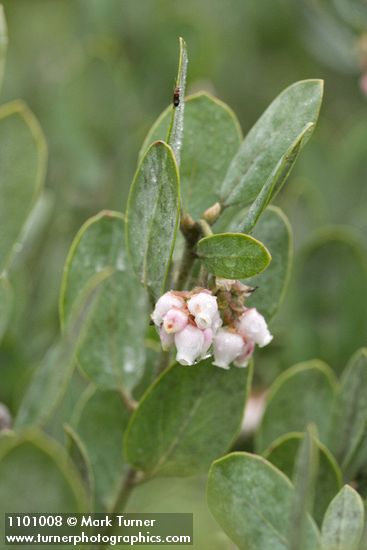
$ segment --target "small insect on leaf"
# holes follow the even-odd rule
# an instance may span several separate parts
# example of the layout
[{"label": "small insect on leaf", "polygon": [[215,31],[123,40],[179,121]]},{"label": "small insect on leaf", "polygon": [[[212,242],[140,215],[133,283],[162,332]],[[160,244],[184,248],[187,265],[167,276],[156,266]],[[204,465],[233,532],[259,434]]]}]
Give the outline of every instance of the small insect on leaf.
[{"label": "small insect on leaf", "polygon": [[175,108],[179,106],[180,102],[180,89],[177,85],[174,90],[173,97],[173,104]]}]

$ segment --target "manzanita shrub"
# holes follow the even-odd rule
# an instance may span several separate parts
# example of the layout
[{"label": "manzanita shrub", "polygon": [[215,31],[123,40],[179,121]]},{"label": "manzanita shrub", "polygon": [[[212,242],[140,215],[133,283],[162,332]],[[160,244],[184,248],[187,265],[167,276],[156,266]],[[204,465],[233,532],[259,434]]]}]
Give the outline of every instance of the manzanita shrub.
[{"label": "manzanita shrub", "polygon": [[[261,361],[261,350],[253,360],[254,348],[274,345],[268,325],[281,303],[287,285],[292,257],[291,228],[283,211],[271,205],[312,133],[319,114],[323,90],[322,80],[299,81],[287,88],[272,103],[244,139],[236,116],[224,103],[204,92],[184,97],[188,61],[185,43],[181,38],[178,75],[173,103],[159,116],[142,146],[126,212],[103,211],[86,221],[74,239],[66,261],[60,295],[61,336],[45,356],[25,392],[11,430],[4,420],[0,444],[0,507],[2,512],[144,511],[153,492],[155,498],[149,511],[194,511],[195,548],[205,549],[237,547],[244,550],[363,550],[367,547],[363,500],[367,470],[367,350],[355,353],[338,381],[330,367],[318,360],[295,365],[278,377],[268,392],[265,413],[254,437],[253,452],[229,452],[239,447],[238,438],[256,364]],[[22,102],[14,102],[0,107],[0,237],[1,287],[0,334],[4,332],[11,310],[12,262],[27,219],[39,195],[45,171],[46,144],[36,119]],[[64,439],[57,441],[50,435],[64,396],[72,389],[76,367],[90,383],[64,421]],[[163,499],[169,486],[197,496],[188,501]],[[207,481],[207,505],[203,503],[204,486]],[[3,40],[7,32],[2,18]]]}]

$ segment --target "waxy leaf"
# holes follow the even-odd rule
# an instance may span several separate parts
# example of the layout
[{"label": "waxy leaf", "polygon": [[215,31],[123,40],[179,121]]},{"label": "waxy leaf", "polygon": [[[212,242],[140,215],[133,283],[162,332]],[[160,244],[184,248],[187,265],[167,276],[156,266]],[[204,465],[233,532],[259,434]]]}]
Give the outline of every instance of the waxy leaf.
[{"label": "waxy leaf", "polygon": [[[318,523],[321,524],[326,509],[332,499],[341,488],[342,477],[341,472],[334,458],[325,446],[320,441],[315,440],[318,449],[319,457],[319,468],[316,483],[316,487],[313,516]],[[300,443],[302,442],[304,435],[300,433],[290,433],[280,437],[271,444],[263,454],[264,457],[281,471],[286,474],[289,479],[293,479],[295,461]]]},{"label": "waxy leaf", "polygon": [[273,384],[268,395],[266,409],[256,437],[256,447],[259,452],[264,451],[275,439],[284,434],[294,431],[304,431],[309,422],[315,424],[320,435],[320,441],[327,439],[333,402],[337,389],[337,383],[331,369],[325,364],[318,360],[314,360],[293,366],[278,377]]},{"label": "waxy leaf", "polygon": [[257,308],[268,322],[274,316],[282,302],[288,284],[293,257],[293,246],[292,231],[288,220],[283,212],[277,207],[270,206],[266,209],[258,223],[254,229],[253,235],[256,239],[265,244],[271,255],[272,259],[270,264],[264,272],[245,281],[248,285],[259,288],[246,301],[246,305]]},{"label": "waxy leaf", "polygon": [[[193,514],[193,529],[194,535],[190,550],[230,550],[230,542],[208,509],[205,496],[206,476],[197,476],[189,478],[158,477],[137,485],[130,497],[126,507],[122,508],[120,512],[135,513],[188,513]],[[140,550],[149,550],[148,545],[142,545]],[[167,545],[165,549],[174,549],[174,545]],[[164,545],[160,545],[155,548],[161,550]]]},{"label": "waxy leaf", "polygon": [[[360,546],[358,550],[365,550],[363,549],[367,548],[367,521],[364,522],[364,527],[363,532],[360,543]],[[367,507],[367,503],[365,499],[364,503],[365,513],[366,514]]]},{"label": "waxy leaf", "polygon": [[70,425],[64,423],[64,430],[66,438],[66,446],[68,454],[77,470],[79,474],[89,498],[90,506],[91,508],[93,506],[94,484],[94,479],[88,454],[84,445],[76,433]]},{"label": "waxy leaf", "polygon": [[323,229],[311,240],[298,259],[291,289],[292,295],[292,310],[288,315],[296,320],[287,340],[286,358],[291,362],[317,357],[327,362],[336,372],[340,372],[356,349],[366,345],[367,323],[366,309],[367,305],[367,265],[364,245],[352,231],[342,227]]},{"label": "waxy leaf", "polygon": [[40,513],[44,512],[51,513],[75,512],[80,513],[87,511],[88,504],[84,488],[75,468],[67,456],[63,448],[39,432],[28,431],[17,436],[9,435],[0,438],[0,512],[3,518],[5,513]]},{"label": "waxy leaf", "polygon": [[75,430],[87,451],[95,481],[95,490],[96,512],[110,511],[115,501],[123,479],[127,471],[127,465],[122,454],[123,435],[127,425],[129,415],[117,391],[102,391],[90,386],[83,395],[74,417],[73,424]]},{"label": "waxy leaf", "polygon": [[61,388],[62,395],[58,398],[57,407],[52,410],[52,414],[42,426],[43,430],[51,437],[64,444],[68,438],[65,432],[65,427],[66,425],[70,426],[74,411],[80,399],[80,396],[85,390],[88,385],[86,378],[78,369],[74,368],[65,388]]},{"label": "waxy leaf", "polygon": [[285,182],[296,161],[302,145],[315,125],[307,124],[301,133],[291,145],[286,152],[281,158],[267,180],[254,201],[248,210],[238,230],[245,233],[251,233],[259,218],[267,206],[280,190]]},{"label": "waxy leaf", "polygon": [[164,372],[147,392],[140,402],[130,421],[125,441],[127,459],[132,465],[144,471],[148,476],[161,475],[187,476],[206,471],[210,463],[229,448],[240,427],[249,386],[251,382],[251,369],[232,369],[228,371],[212,366],[210,360],[206,360],[191,368],[175,365]]},{"label": "waxy leaf", "polygon": [[354,354],[342,375],[340,388],[338,394],[335,404],[331,428],[331,441],[330,446],[338,460],[347,478],[352,479],[357,472],[359,467],[365,466],[366,456],[358,456],[361,448],[365,448],[365,441],[367,433],[367,404],[366,400],[367,388],[367,349],[363,348]]},{"label": "waxy leaf", "polygon": [[[185,124],[181,157],[180,172],[180,177],[182,201],[184,210],[189,212],[195,219],[199,218],[206,209],[218,201],[220,197],[220,188],[231,160],[238,150],[242,137],[240,125],[234,113],[227,105],[216,98],[205,92],[200,92],[187,98],[185,105]],[[165,139],[170,121],[172,107],[168,107],[161,115],[148,133],[141,150],[140,155],[142,155],[153,141]]]},{"label": "waxy leaf", "polygon": [[267,267],[271,260],[270,253],[261,242],[250,236],[237,233],[223,233],[205,237],[200,240],[197,246],[197,253],[199,257],[204,263],[209,272],[216,276],[232,279],[238,279],[253,276],[263,271]]},{"label": "waxy leaf", "polygon": [[173,150],[178,165],[180,165],[180,160],[184,131],[184,119],[185,97],[187,70],[188,60],[186,44],[184,40],[180,37],[179,41],[180,45],[180,50],[178,72],[174,94],[174,101],[179,103],[174,106],[171,117],[171,121],[166,140]]},{"label": "waxy leaf", "polygon": [[359,550],[359,546],[364,528],[364,509],[362,500],[358,494],[352,487],[345,485],[332,501],[327,509],[322,526],[321,538],[322,544],[322,550]]},{"label": "waxy leaf", "polygon": [[12,270],[20,270],[33,256],[31,255],[39,253],[39,249],[44,243],[45,236],[48,231],[53,218],[55,214],[56,193],[49,188],[42,191],[30,213],[23,227],[20,237],[17,242],[12,259]]},{"label": "waxy leaf", "polygon": [[[294,496],[294,490],[292,485],[285,475],[261,457],[246,453],[233,453],[214,462],[209,473],[207,494],[209,507],[214,516],[227,534],[240,550],[289,550],[289,541],[290,521],[289,514]],[[312,519],[308,515],[305,526],[305,543],[303,548],[309,550],[320,550],[318,530]]]},{"label": "waxy leaf", "polygon": [[160,341],[152,338],[159,338],[156,327],[150,326],[149,329],[149,337],[146,338],[144,343],[146,355],[144,370],[144,373],[138,385],[134,389],[133,394],[133,398],[139,401],[142,396],[148,388],[154,381],[161,366],[162,354],[162,349]]},{"label": "waxy leaf", "polygon": [[[306,80],[297,82],[286,89],[274,100],[245,138],[237,154],[232,161],[224,180],[221,192],[222,201],[225,206],[237,204],[245,205],[254,201],[264,184],[268,179],[280,160],[305,129],[307,124],[316,122],[321,104],[324,83],[320,80]],[[310,131],[306,137],[310,138]],[[304,138],[302,145],[306,142]]]},{"label": "waxy leaf", "polygon": [[1,221],[0,244],[0,274],[9,262],[14,246],[19,238],[24,224],[41,190],[45,173],[47,151],[44,136],[36,118],[24,103],[19,100],[0,106],[0,217]]},{"label": "waxy leaf", "polygon": [[6,21],[4,11],[3,5],[0,5],[0,89],[1,89],[3,81],[5,69],[6,60],[6,56],[8,43],[8,37]]},{"label": "waxy leaf", "polygon": [[0,342],[2,338],[7,328],[7,327],[11,313],[13,301],[13,296],[11,287],[9,281],[3,274],[0,278],[0,338]]},{"label": "waxy leaf", "polygon": [[306,528],[308,517],[308,513],[312,513],[313,507],[315,487],[318,470],[318,447],[315,440],[315,431],[313,425],[308,425],[304,438],[299,447],[296,458],[293,476],[294,494],[291,507],[290,518],[289,550],[301,550],[307,546],[306,535]]},{"label": "waxy leaf", "polygon": [[74,240],[66,262],[60,300],[61,321],[64,325],[69,318],[74,304],[88,279],[104,268],[113,268],[114,272],[104,286],[96,309],[78,354],[79,363],[84,372],[96,383],[103,388],[131,390],[139,381],[143,373],[145,356],[144,349],[144,340],[147,320],[146,297],[129,264],[129,259],[125,251],[125,224],[122,215],[112,211],[103,211],[83,225]]},{"label": "waxy leaf", "polygon": [[78,348],[82,341],[94,312],[104,283],[111,275],[111,270],[104,270],[89,280],[74,308],[71,317],[61,338],[47,353],[40,365],[35,372],[20,405],[15,422],[15,427],[19,429],[31,425],[41,426],[45,424],[63,396],[74,369],[74,358]]},{"label": "waxy leaf", "polygon": [[141,161],[134,179],[130,192],[127,210],[127,244],[133,267],[141,283],[146,286],[153,300],[157,299],[162,293],[169,268],[178,226],[180,201],[178,168],[172,149],[165,143],[160,141],[152,144]]}]

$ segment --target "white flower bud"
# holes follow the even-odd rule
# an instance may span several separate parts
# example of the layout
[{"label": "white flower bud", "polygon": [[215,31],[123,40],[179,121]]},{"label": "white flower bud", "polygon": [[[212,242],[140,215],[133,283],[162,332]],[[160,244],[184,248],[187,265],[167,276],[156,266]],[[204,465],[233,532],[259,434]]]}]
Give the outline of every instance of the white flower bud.
[{"label": "white flower bud", "polygon": [[181,310],[176,308],[171,308],[166,314],[163,319],[163,326],[165,330],[168,334],[173,333],[180,331],[187,325],[188,321],[188,314]]},{"label": "white flower bud", "polygon": [[163,351],[167,351],[173,346],[174,342],[174,337],[173,333],[169,334],[165,331],[163,327],[160,327],[159,332],[162,347]]},{"label": "white flower bud", "polygon": [[270,343],[273,338],[269,331],[265,320],[263,316],[254,308],[250,308],[245,311],[241,317],[238,326],[238,332],[245,338],[253,341],[261,347],[263,347]]},{"label": "white flower bud", "polygon": [[255,345],[253,341],[247,341],[249,342],[244,342],[244,348],[243,353],[239,356],[237,358],[234,362],[234,365],[237,367],[244,368],[248,366],[248,363],[253,353]]},{"label": "white flower bud", "polygon": [[213,330],[211,329],[205,329],[203,332],[204,337],[204,341],[203,346],[201,352],[201,358],[204,359],[210,356],[211,355],[207,353],[213,341]]},{"label": "white flower bud", "polygon": [[211,327],[214,333],[216,333],[221,326],[222,326],[223,322],[220,316],[219,311],[217,311],[212,321],[212,325]]},{"label": "white flower bud", "polygon": [[242,338],[239,334],[232,332],[227,329],[219,329],[213,340],[214,352],[214,360],[213,365],[223,368],[228,369],[231,362],[232,362],[243,353],[244,347],[244,343]]},{"label": "white flower bud", "polygon": [[196,327],[188,324],[183,330],[175,334],[174,338],[177,350],[176,361],[183,365],[193,365],[198,358],[201,357],[205,339],[203,331]]},{"label": "white flower bud", "polygon": [[156,303],[155,308],[151,316],[152,319],[155,325],[159,326],[163,323],[163,318],[170,309],[174,307],[179,308],[184,307],[184,300],[170,291],[164,294],[160,297]]},{"label": "white flower bud", "polygon": [[198,327],[202,329],[211,328],[213,320],[215,316],[218,311],[217,302],[217,298],[208,293],[204,292],[199,293],[194,295],[187,303],[188,308],[191,314],[195,317],[195,321]]}]

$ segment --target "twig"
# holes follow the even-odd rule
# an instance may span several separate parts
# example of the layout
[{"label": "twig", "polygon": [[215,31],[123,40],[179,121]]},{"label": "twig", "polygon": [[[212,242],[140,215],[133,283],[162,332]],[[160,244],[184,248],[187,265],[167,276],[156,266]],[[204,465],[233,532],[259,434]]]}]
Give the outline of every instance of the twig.
[{"label": "twig", "polygon": [[190,273],[196,258],[196,254],[194,253],[192,244],[186,241],[184,250],[180,266],[176,280],[174,286],[175,290],[182,290]]},{"label": "twig", "polygon": [[206,220],[202,219],[200,219],[197,223],[200,228],[203,237],[214,235],[209,224]]},{"label": "twig", "polygon": [[111,510],[110,513],[113,514],[120,513],[126,505],[132,491],[137,482],[138,475],[138,471],[131,467],[130,467],[125,478],[124,479]]},{"label": "twig", "polygon": [[197,242],[206,233],[207,227],[202,226],[201,222],[210,229],[209,225],[204,220],[200,220],[200,222],[195,222],[190,215],[184,213],[181,218],[180,227],[182,233],[185,239],[185,247],[180,266],[174,287],[178,290],[182,290],[190,274],[197,256],[195,251]]},{"label": "twig", "polygon": [[[117,514],[123,510],[127,503],[131,493],[135,486],[137,485],[138,481],[139,472],[133,468],[130,467],[122,483],[113,505],[109,511],[109,514]],[[104,531],[103,536],[109,536],[114,532],[114,527],[109,527]],[[102,550],[110,545],[102,543],[98,548],[98,550]]]},{"label": "twig", "polygon": [[129,412],[134,412],[138,406],[139,403],[132,397],[130,393],[129,393],[124,389],[120,387],[119,390],[119,394],[124,404]]},{"label": "twig", "polygon": [[169,352],[162,350],[160,355],[160,359],[157,366],[157,376],[158,376],[169,366],[170,356]]}]

